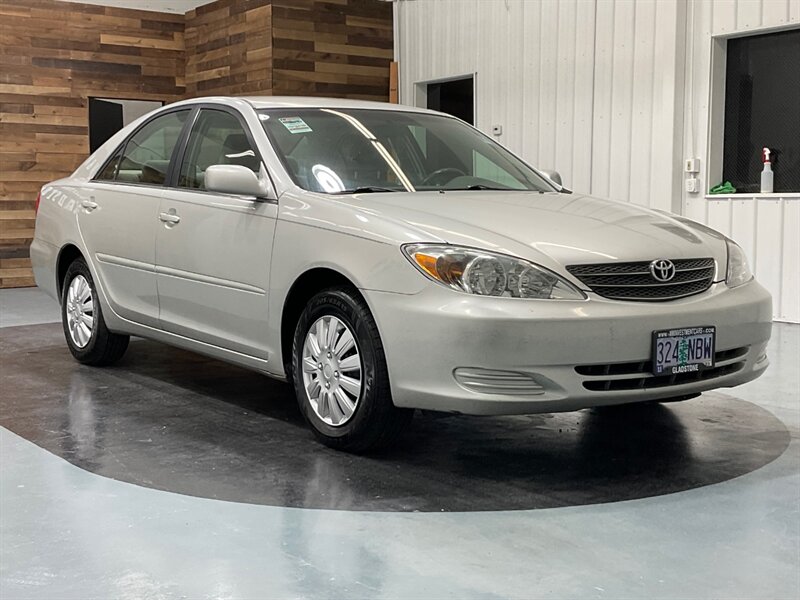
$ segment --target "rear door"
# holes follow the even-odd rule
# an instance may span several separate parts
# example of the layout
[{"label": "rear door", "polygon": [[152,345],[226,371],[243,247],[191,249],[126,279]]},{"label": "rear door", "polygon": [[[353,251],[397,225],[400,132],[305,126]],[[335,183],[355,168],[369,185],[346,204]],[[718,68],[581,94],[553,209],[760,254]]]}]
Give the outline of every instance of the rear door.
[{"label": "rear door", "polygon": [[127,139],[91,182],[84,188],[78,218],[79,228],[90,257],[113,310],[126,319],[152,326],[158,326],[158,302],[155,273],[155,241],[160,203],[175,148],[190,114],[190,109],[180,109],[160,114],[144,124]]},{"label": "rear door", "polygon": [[157,284],[159,295],[161,327],[166,331],[260,358],[267,359],[266,328],[270,261],[277,214],[277,203],[253,198],[206,191],[204,183],[205,169],[214,164],[239,164],[259,173],[262,161],[246,122],[236,110],[221,107],[201,109],[194,120],[177,173],[176,186],[166,191],[161,201],[156,246]]}]

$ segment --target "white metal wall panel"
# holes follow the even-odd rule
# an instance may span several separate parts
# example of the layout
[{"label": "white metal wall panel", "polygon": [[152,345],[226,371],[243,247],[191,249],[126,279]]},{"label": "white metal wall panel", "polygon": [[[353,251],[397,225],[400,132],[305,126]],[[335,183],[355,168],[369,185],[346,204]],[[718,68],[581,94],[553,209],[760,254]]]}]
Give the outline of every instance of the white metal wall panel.
[{"label": "white metal wall panel", "polygon": [[680,181],[673,170],[663,167],[672,164],[680,154],[681,146],[674,132],[681,122],[679,106],[683,100],[675,91],[682,86],[683,73],[674,68],[683,55],[684,9],[680,3],[651,0],[618,0],[596,2],[594,102],[593,120],[592,185],[590,191],[595,194],[664,210],[677,210],[679,206],[677,191]]},{"label": "white metal wall panel", "polygon": [[800,23],[800,0],[400,0],[397,4],[398,32],[397,41],[401,103],[415,104],[417,83],[476,73],[476,125],[488,133],[496,123],[504,128],[499,141],[533,164],[560,170],[566,185],[576,190],[685,214],[729,234],[745,248],[760,278],[775,296],[775,318],[800,322],[800,293],[798,289],[798,198],[788,196],[768,199],[708,199],[683,192],[682,158],[702,158],[701,186],[706,187],[705,172],[708,150],[709,104],[712,37]]},{"label": "white metal wall panel", "polygon": [[610,197],[610,175],[613,156],[611,146],[611,119],[613,99],[614,55],[613,43],[615,32],[613,3],[603,3],[604,10],[597,10],[595,20],[595,46],[592,130],[592,140],[591,186],[587,189],[578,191],[588,191],[602,197]]},{"label": "white metal wall panel", "polygon": [[487,133],[495,123],[504,126],[500,142],[540,167],[560,169],[566,184],[582,191],[590,191],[592,167],[594,19],[595,4],[579,0],[547,0],[540,2],[492,0],[423,0],[398,3],[399,34],[398,39],[401,102],[415,104],[416,83],[476,73],[476,125]]},{"label": "white metal wall panel", "polygon": [[778,319],[783,321],[800,322],[800,199],[784,203],[784,217],[782,235],[783,250],[781,256],[782,260],[781,289],[778,306],[775,314]]},{"label": "white metal wall panel", "polygon": [[674,187],[680,183],[658,166],[671,163],[680,146],[675,144],[675,82],[676,36],[683,34],[678,25],[679,4],[654,0],[541,0],[421,0],[398,2],[400,83],[401,102],[415,103],[417,83],[468,74],[477,73],[476,126],[487,132],[495,124],[504,126],[500,142],[540,167],[559,169],[566,185],[577,190],[665,209],[676,210]]},{"label": "white metal wall panel", "polygon": [[[633,77],[631,84],[630,141],[636,140],[644,147],[653,148],[653,129],[654,111],[649,109],[656,97],[654,86],[656,78],[655,63],[656,44],[654,42],[658,30],[657,19],[657,3],[648,1],[634,4],[634,17],[631,72]],[[629,165],[627,194],[631,202],[646,206],[650,204],[653,169],[651,163],[652,154],[648,152],[632,152],[629,161],[622,161]],[[671,208],[669,203],[663,208]]]},{"label": "white metal wall panel", "polygon": [[[610,123],[608,152],[609,158],[609,171],[600,175],[608,178],[608,197],[623,200],[629,200],[631,170],[630,165],[633,154],[631,124],[633,107],[632,103],[633,83],[636,76],[634,72],[634,58],[635,20],[636,4],[631,1],[617,2],[600,2],[597,8],[598,12],[611,11],[613,25],[611,42],[612,54],[611,79],[605,83],[610,87],[607,93],[611,95],[610,114],[600,114],[595,110],[595,119],[607,119]],[[598,152],[602,152],[603,148],[598,148]],[[646,106],[640,110],[647,110]],[[650,115],[643,117],[649,119]]]},{"label": "white metal wall panel", "polygon": [[760,282],[773,293],[773,314],[779,315],[781,311],[782,299],[781,289],[782,277],[783,222],[782,217],[784,201],[780,200],[764,200],[758,199],[756,220],[757,228],[755,243],[754,270]]},{"label": "white metal wall panel", "polygon": [[571,175],[570,182],[576,190],[590,190],[593,159],[592,144],[594,125],[593,119],[594,91],[595,23],[595,10],[592,2],[578,2],[576,6],[574,84],[574,88],[565,90],[566,95],[572,94],[573,116],[574,127],[571,140],[572,152]]},{"label": "white metal wall panel", "polygon": [[702,220],[710,226],[737,241],[746,252],[758,280],[773,293],[775,319],[785,321],[800,322],[800,294],[798,273],[800,266],[800,198],[792,197],[748,195],[742,198],[727,197],[703,200],[705,211]]}]

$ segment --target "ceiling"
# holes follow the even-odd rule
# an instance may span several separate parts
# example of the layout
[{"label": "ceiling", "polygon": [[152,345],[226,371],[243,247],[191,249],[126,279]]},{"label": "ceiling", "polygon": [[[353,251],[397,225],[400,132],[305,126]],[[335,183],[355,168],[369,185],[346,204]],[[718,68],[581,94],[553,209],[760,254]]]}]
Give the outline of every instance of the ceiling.
[{"label": "ceiling", "polygon": [[133,9],[183,14],[199,6],[210,3],[215,0],[60,0],[67,2],[77,2],[85,4],[91,4]]}]

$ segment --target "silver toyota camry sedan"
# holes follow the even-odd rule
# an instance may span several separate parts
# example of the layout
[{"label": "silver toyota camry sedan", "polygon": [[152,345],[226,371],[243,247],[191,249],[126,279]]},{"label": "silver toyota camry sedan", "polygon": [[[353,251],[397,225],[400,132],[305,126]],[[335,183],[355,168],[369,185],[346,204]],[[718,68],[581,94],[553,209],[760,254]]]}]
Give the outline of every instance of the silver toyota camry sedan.
[{"label": "silver toyota camry sedan", "polygon": [[241,365],[292,383],[303,415],[323,443],[357,452],[391,442],[409,421],[414,408],[479,415],[501,415],[561,411],[635,402],[684,400],[710,389],[735,386],[759,377],[768,364],[765,351],[771,328],[771,297],[754,279],[740,246],[713,230],[678,216],[574,193],[561,186],[557,174],[538,171],[477,130],[453,117],[412,107],[345,100],[257,97],[196,99],[169,105],[139,119],[111,138],[70,176],[42,188],[31,252],[37,284],[60,301],[66,342],[77,361],[98,366],[113,364],[125,354],[130,335],[146,337]]}]

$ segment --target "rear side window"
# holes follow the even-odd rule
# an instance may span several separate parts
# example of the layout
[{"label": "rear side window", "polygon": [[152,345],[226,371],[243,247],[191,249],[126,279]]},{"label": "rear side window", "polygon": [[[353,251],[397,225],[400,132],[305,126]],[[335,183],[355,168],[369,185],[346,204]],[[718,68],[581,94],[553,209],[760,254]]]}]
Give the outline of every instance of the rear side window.
[{"label": "rear side window", "polygon": [[140,183],[154,185],[163,185],[166,179],[170,159],[183,127],[190,113],[189,109],[166,114],[153,119],[133,135],[107,164],[97,176],[97,180],[115,181],[129,183]]},{"label": "rear side window", "polygon": [[124,147],[124,145],[118,148],[111,160],[108,161],[101,171],[97,175],[94,179],[101,180],[114,180],[116,175]]},{"label": "rear side window", "polygon": [[223,164],[244,166],[258,174],[261,161],[255,149],[249,140],[244,128],[238,119],[232,113],[211,109],[203,109],[196,120],[189,138],[178,182],[179,187],[205,190],[204,178],[206,170],[209,166]]}]

